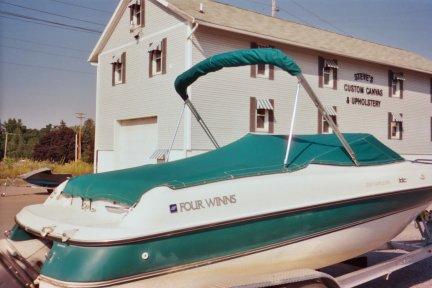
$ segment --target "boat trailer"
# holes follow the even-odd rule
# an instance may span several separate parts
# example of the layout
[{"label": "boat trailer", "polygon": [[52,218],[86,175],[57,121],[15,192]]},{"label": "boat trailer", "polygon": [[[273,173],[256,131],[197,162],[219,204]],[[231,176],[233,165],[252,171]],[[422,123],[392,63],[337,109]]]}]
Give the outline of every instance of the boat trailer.
[{"label": "boat trailer", "polygon": [[[402,255],[390,259],[368,267],[364,268],[336,277],[320,271],[309,269],[305,269],[293,270],[280,273],[262,275],[253,278],[243,279],[232,279],[216,287],[245,288],[284,287],[289,288],[351,288],[378,278],[382,276],[388,276],[393,272],[416,263],[432,256],[432,210],[423,212],[416,218],[415,223],[421,235],[422,240],[416,242],[392,241],[374,251],[387,250],[395,250]],[[343,263],[350,262],[349,260]],[[356,260],[356,258],[350,260]]]}]

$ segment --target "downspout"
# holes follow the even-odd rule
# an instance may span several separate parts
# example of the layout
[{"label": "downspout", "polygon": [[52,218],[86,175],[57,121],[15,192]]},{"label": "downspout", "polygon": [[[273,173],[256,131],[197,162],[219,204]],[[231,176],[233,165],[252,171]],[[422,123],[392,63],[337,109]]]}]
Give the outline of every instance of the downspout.
[{"label": "downspout", "polygon": [[[198,23],[194,19],[188,23],[187,28],[187,34],[185,45],[185,71],[191,68],[193,64],[193,48],[192,37],[198,27]],[[192,143],[192,115],[190,109],[186,109],[184,117],[184,145],[185,157],[187,157],[187,153],[192,149],[191,141]],[[192,94],[191,87],[188,87],[188,94],[190,98]]]}]

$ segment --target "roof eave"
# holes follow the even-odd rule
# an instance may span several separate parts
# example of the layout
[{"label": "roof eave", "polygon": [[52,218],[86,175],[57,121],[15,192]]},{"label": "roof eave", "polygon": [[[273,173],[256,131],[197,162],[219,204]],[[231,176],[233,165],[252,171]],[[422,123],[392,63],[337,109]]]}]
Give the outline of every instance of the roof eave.
[{"label": "roof eave", "polygon": [[288,41],[284,39],[262,34],[257,33],[241,29],[225,26],[209,22],[199,19],[195,19],[195,22],[203,26],[214,28],[227,31],[241,34],[272,41],[290,45],[296,47],[309,49],[315,51],[331,54],[336,56],[340,56],[353,59],[364,61],[377,64],[400,68],[417,72],[428,74],[432,74],[432,69],[431,71],[405,66],[396,65],[382,61],[376,61],[360,57],[354,57],[341,52],[336,51],[332,51],[324,49],[319,49],[319,47],[312,47],[291,41]]},{"label": "roof eave", "polygon": [[[95,65],[98,61],[98,56],[102,51],[109,39],[117,24],[122,16],[123,9],[127,7],[128,0],[120,1],[115,10],[98,41],[89,56],[87,61]],[[195,19],[191,16],[164,0],[154,0],[158,3],[182,18],[189,22],[194,23]]]}]

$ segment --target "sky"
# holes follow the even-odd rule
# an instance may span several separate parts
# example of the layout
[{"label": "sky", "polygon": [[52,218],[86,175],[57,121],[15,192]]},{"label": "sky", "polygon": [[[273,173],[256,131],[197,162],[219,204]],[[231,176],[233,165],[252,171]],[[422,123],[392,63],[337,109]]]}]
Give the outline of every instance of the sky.
[{"label": "sky", "polygon": [[[78,120],[75,116],[75,112],[84,112],[90,119],[95,117],[96,69],[86,61],[119,0],[0,0],[0,120],[4,121],[9,118],[20,118],[28,128],[40,128],[50,123],[57,124],[63,119],[69,125],[78,125]],[[277,17],[328,30],[350,36],[412,51],[432,59],[432,0],[278,0],[279,10]],[[271,13],[271,0],[218,0],[221,2],[267,14]]]}]

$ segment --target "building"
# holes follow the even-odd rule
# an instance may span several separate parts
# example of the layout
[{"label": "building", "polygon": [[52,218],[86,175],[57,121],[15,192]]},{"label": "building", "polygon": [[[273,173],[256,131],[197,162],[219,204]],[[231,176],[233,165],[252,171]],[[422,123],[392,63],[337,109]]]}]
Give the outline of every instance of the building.
[{"label": "building", "polygon": [[[251,47],[277,47],[294,58],[340,128],[342,132],[369,132],[401,154],[413,157],[428,157],[432,155],[432,61],[414,53],[267,16],[254,12],[207,0],[121,0],[88,60],[97,67],[96,134],[96,168],[98,172],[165,161],[166,151],[171,143],[183,105],[181,98],[175,93],[173,84],[176,76],[203,59],[220,52]],[[198,80],[190,89],[190,97],[221,145],[228,144],[250,131],[266,133],[288,133],[297,80],[281,70],[267,65],[226,69],[210,74]],[[211,143],[186,108],[169,160],[195,155],[213,148]],[[331,129],[302,90],[300,96],[295,133],[331,133]]]}]

